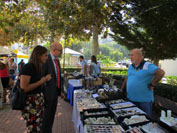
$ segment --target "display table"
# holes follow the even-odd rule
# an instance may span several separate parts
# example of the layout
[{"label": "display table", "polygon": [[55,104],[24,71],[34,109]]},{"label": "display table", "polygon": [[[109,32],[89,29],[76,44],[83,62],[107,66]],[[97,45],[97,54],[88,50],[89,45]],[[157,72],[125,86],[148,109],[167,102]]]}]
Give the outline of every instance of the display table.
[{"label": "display table", "polygon": [[[80,113],[82,110],[80,105],[81,105],[83,104],[79,104],[82,100],[83,102],[86,101],[95,101],[95,99],[90,96],[92,95],[87,95],[89,94],[85,91],[87,90],[83,90],[79,89],[81,90],[76,90],[75,89],[74,94],[73,109],[72,120],[74,124],[75,132],[78,133],[84,133],[84,127],[80,117]],[[87,106],[85,106],[87,109],[92,108],[98,108],[99,105],[99,108],[105,108],[105,105],[104,105],[100,103],[96,102],[97,103],[99,104],[95,104],[95,106],[91,104]]]},{"label": "display table", "polygon": [[72,120],[74,124],[74,128],[76,133],[85,133],[96,130],[97,128],[97,131],[102,131],[106,132],[107,131],[111,133],[131,132],[135,132],[135,131],[139,133],[144,132],[163,132],[161,133],[170,132],[176,132],[176,131],[173,127],[176,127],[177,120],[176,116],[172,119],[170,111],[167,111],[168,113],[167,117],[164,116],[165,119],[164,124],[167,120],[169,123],[169,118],[171,118],[170,123],[172,122],[172,126],[170,127],[167,127],[159,123],[153,121],[148,117],[146,113],[137,107],[132,103],[131,102],[124,99],[111,100],[111,101],[105,103],[107,107],[103,104],[98,102],[97,100],[92,97],[93,95],[89,94],[93,91],[81,89],[79,90],[75,90],[74,93],[73,109]]},{"label": "display table", "polygon": [[74,90],[77,90],[82,88],[82,86],[80,82],[80,80],[72,79],[70,80],[68,80],[68,88],[67,95],[67,99],[70,100],[70,104],[72,107],[73,103],[73,98]]},{"label": "display table", "polygon": [[76,133],[79,133],[84,131],[82,121],[81,123],[80,117],[80,113],[78,109],[77,108],[76,100],[77,94],[82,93],[82,90],[75,90],[74,93],[73,108],[72,120],[74,124],[74,128]]}]

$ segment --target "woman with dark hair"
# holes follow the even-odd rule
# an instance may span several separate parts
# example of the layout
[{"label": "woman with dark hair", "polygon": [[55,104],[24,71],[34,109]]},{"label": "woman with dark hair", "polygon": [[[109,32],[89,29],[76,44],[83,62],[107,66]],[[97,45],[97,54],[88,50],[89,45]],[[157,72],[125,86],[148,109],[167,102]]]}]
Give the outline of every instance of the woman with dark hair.
[{"label": "woman with dark hair", "polygon": [[91,57],[90,70],[90,75],[96,77],[100,77],[101,75],[101,70],[100,66],[97,62],[96,56],[92,55]]},{"label": "woman with dark hair", "polygon": [[9,74],[7,65],[0,61],[0,76],[3,88],[3,103],[6,103],[7,89],[9,85]]},{"label": "woman with dark hair", "polygon": [[42,85],[51,79],[51,75],[50,74],[46,75],[48,76],[42,77],[42,63],[43,65],[46,61],[48,57],[47,50],[45,47],[39,45],[35,47],[30,57],[29,61],[23,68],[20,74],[20,86],[24,91],[27,95],[27,99],[26,102],[25,107],[22,111],[22,115],[25,121],[27,128],[27,132],[30,133],[34,132],[36,133],[40,133],[40,129],[42,125],[42,116],[44,108],[44,98]]}]

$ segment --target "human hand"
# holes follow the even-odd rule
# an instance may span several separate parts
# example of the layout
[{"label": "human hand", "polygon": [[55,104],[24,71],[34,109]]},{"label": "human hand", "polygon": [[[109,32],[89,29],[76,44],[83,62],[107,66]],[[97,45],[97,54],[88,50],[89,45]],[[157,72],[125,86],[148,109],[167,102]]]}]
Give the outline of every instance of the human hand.
[{"label": "human hand", "polygon": [[61,99],[65,99],[65,97],[64,93],[61,92]]},{"label": "human hand", "polygon": [[150,91],[151,90],[154,90],[154,87],[153,86],[149,86]]},{"label": "human hand", "polygon": [[51,74],[49,74],[45,76],[46,80],[47,81],[51,80],[52,76],[51,78]]},{"label": "human hand", "polygon": [[44,84],[47,80],[46,77],[42,77],[40,81],[42,83],[40,84]]},{"label": "human hand", "polygon": [[152,83],[148,85],[148,87],[150,90],[154,90],[155,86],[153,85],[152,84]]},{"label": "human hand", "polygon": [[50,80],[51,78],[51,74],[50,74],[46,75],[46,76],[41,78],[40,82],[42,83],[40,84],[43,84]]}]

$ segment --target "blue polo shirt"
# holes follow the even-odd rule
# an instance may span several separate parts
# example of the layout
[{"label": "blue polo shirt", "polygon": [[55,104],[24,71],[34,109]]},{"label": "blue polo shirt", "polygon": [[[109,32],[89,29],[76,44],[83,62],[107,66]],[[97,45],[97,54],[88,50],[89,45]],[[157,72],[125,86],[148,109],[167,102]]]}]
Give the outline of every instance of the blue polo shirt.
[{"label": "blue polo shirt", "polygon": [[157,66],[149,62],[145,62],[142,68],[137,69],[132,65],[129,67],[127,75],[127,98],[132,101],[135,102],[149,102],[154,101],[154,99],[153,90],[150,90],[148,87],[148,85],[152,82],[154,74],[157,69],[160,69]]}]

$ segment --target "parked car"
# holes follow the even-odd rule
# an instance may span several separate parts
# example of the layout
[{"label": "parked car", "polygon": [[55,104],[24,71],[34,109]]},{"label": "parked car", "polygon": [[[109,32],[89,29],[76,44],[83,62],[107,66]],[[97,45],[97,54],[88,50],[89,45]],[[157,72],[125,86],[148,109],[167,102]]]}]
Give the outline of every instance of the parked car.
[{"label": "parked car", "polygon": [[121,68],[121,65],[118,63],[117,62],[114,66],[114,68]]},{"label": "parked car", "polygon": [[114,68],[126,68],[126,63],[118,62],[114,65]]},{"label": "parked car", "polygon": [[164,76],[164,78],[162,78],[161,83],[167,84],[167,80]]}]

